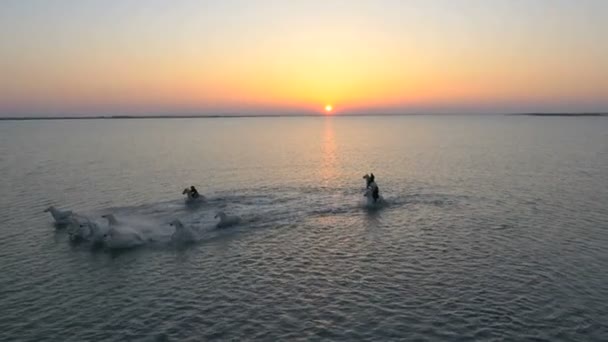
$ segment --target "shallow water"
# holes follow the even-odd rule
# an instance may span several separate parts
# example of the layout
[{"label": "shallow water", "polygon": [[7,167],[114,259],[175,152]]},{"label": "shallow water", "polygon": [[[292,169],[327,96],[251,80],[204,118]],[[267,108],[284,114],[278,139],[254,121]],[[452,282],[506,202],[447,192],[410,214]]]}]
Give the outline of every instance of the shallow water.
[{"label": "shallow water", "polygon": [[[600,118],[493,116],[412,116],[398,117],[176,119],[166,120],[0,121],[0,341],[38,341],[131,340],[135,341],[266,340],[539,340],[608,340],[608,119]],[[56,229],[49,214],[41,212],[51,204],[99,220],[106,212],[152,236],[171,236],[170,221],[177,218],[199,233],[198,242],[176,245],[160,238],[139,248],[120,250],[69,242],[65,229]],[[366,207],[363,201],[364,173],[373,172],[386,202],[382,207]],[[208,200],[199,206],[186,206],[181,191],[193,183]],[[242,217],[241,225],[215,230],[219,210]]]}]

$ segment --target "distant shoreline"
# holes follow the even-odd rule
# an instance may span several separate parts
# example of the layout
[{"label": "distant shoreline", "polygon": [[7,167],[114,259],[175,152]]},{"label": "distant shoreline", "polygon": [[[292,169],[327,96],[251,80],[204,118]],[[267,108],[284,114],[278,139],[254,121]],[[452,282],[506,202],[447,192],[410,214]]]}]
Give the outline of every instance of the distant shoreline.
[{"label": "distant shoreline", "polygon": [[555,117],[553,116],[572,117],[595,117],[608,116],[608,113],[525,113],[521,114],[508,114],[506,115],[528,116]]},{"label": "distant shoreline", "polygon": [[[224,115],[126,115],[100,116],[50,116],[0,117],[0,121],[21,121],[44,120],[98,120],[121,119],[204,119],[227,118],[264,118],[307,117],[326,117],[326,115],[318,114],[282,114],[275,115],[269,114],[255,115],[233,114],[228,114]],[[436,114],[338,114],[333,117],[359,117],[382,116],[448,116],[471,115],[480,116],[484,115],[489,116],[493,116],[497,115],[504,116],[527,116],[550,117],[608,117],[608,113],[516,113],[494,114],[468,114],[464,113],[444,114],[438,113]]]}]

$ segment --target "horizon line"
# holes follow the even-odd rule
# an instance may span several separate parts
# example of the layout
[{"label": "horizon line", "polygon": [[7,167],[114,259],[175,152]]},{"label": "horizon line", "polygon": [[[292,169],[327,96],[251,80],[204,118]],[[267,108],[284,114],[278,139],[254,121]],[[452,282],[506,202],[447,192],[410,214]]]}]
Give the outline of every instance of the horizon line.
[{"label": "horizon line", "polygon": [[333,114],[329,115],[325,114],[306,114],[302,113],[298,114],[215,114],[163,115],[106,115],[84,116],[18,116],[0,117],[0,121],[16,121],[39,120],[100,120],[123,119],[203,119],[226,118],[249,118],[286,117],[359,117],[382,116],[448,116],[452,115],[457,116],[467,115],[476,116],[561,116],[596,116],[594,117],[608,116],[608,111],[606,112],[528,112],[484,113],[397,113],[363,113],[359,114],[355,113]]}]

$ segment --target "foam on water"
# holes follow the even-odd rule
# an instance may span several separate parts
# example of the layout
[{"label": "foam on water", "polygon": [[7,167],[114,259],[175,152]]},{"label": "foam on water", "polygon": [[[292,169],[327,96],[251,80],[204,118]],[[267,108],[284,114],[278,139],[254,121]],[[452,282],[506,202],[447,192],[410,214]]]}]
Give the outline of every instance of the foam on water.
[{"label": "foam on water", "polygon": [[[334,215],[343,215],[361,210],[368,211],[382,210],[390,205],[382,196],[377,203],[368,197],[363,197],[361,190],[345,191],[339,200],[334,197],[329,197],[315,205],[310,204],[320,195],[305,191],[306,196],[289,196],[293,189],[273,189],[270,195],[239,195],[233,192],[212,197],[197,202],[178,200],[171,200],[132,206],[115,206],[108,208],[102,208],[86,213],[79,212],[73,214],[85,229],[84,236],[79,242],[92,244],[96,246],[100,244],[109,249],[121,249],[148,246],[175,246],[176,244],[198,242],[217,237],[220,233],[217,229],[224,228],[252,229],[265,226],[273,226],[282,222],[296,222],[317,216]],[[176,229],[170,223],[178,219],[187,229],[192,231],[192,238],[175,238]],[[105,219],[101,217],[105,214],[112,214],[118,222],[114,227]],[[218,221],[218,212],[230,211],[225,222]],[[113,242],[110,238],[99,239],[98,237],[107,235],[111,228],[117,237]],[[65,230],[71,234],[75,234],[80,231],[77,224]],[[89,234],[89,226],[94,227]],[[284,205],[277,206],[279,202]]]}]

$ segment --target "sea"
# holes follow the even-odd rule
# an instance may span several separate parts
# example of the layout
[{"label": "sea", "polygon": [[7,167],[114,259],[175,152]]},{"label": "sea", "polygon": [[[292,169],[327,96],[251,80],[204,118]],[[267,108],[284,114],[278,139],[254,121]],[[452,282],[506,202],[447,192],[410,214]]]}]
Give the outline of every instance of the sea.
[{"label": "sea", "polygon": [[[608,341],[608,117],[549,117],[502,115],[419,116],[194,118],[0,121],[0,341],[562,341]],[[135,234],[137,243],[119,248],[108,244],[107,236],[100,241],[74,239],[74,227],[56,224],[46,209],[52,205],[101,227],[108,224],[102,215],[113,214],[119,223],[113,229],[127,229]],[[382,198],[375,204],[365,197],[367,173],[373,173]],[[194,234],[190,240],[175,239],[177,219]],[[219,212],[239,219],[232,226],[217,228]],[[204,198],[187,202],[182,190],[193,185]]]}]

